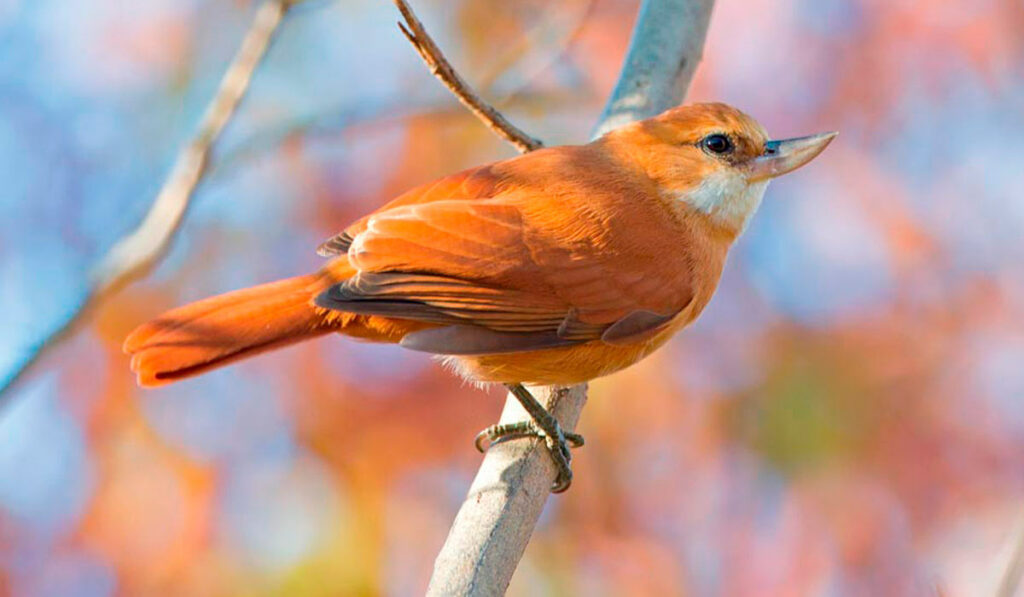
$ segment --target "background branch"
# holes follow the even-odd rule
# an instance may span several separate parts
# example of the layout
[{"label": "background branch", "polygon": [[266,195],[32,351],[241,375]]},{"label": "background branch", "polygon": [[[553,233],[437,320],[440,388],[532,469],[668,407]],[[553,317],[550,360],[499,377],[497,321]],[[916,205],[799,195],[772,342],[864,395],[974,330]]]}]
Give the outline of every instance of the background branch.
[{"label": "background branch", "polygon": [[[556,471],[542,444],[535,440],[501,443],[489,449],[436,561],[428,589],[428,595],[499,595],[504,593],[523,554],[548,496]],[[700,59],[714,0],[645,0],[640,9],[631,44],[618,82],[596,128],[595,137],[633,121],[653,116],[682,101]],[[566,430],[574,430],[586,400],[586,385],[569,388],[530,388],[531,392],[555,415]],[[514,397],[508,396],[501,418],[502,423],[528,418]]]},{"label": "background branch", "polygon": [[638,18],[620,76],[600,118],[594,133],[595,137],[628,123],[653,116],[682,101],[701,59],[714,0],[645,0],[639,9]]},{"label": "background branch", "polygon": [[[531,91],[530,87],[536,78],[564,56],[583,28],[594,4],[594,0],[582,0],[570,6],[568,13],[549,10],[540,18],[541,24],[524,33],[523,38],[484,69],[477,84],[481,94],[493,98],[489,105],[497,108],[514,106],[521,109],[552,108],[562,109],[591,101],[595,92],[589,85],[572,90]],[[407,98],[396,101],[380,103],[336,106],[288,121],[274,123],[239,143],[234,151],[219,156],[206,175],[207,180],[232,171],[259,155],[278,147],[287,139],[299,135],[306,137],[320,135],[326,136],[356,127],[384,126],[414,117],[447,118],[477,117],[460,105],[424,98],[421,106]],[[498,79],[512,79],[515,83],[498,91],[495,87]],[[549,16],[559,24],[553,28],[547,21]],[[524,55],[535,55],[536,59],[523,61]]]},{"label": "background branch", "polygon": [[285,14],[299,0],[268,0],[259,9],[201,122],[193,139],[179,154],[169,175],[140,225],[116,243],[91,271],[89,289],[77,308],[31,351],[28,356],[0,386],[0,406],[7,403],[14,387],[51,349],[78,327],[103,298],[151,271],[163,256],[175,237],[195,191],[207,169],[211,148],[229,122],[249,87],[250,82]]},{"label": "background branch", "polygon": [[460,101],[465,106],[498,135],[512,144],[522,153],[542,147],[543,143],[527,134],[511,123],[494,108],[481,99],[458,74],[429,35],[408,4],[405,0],[394,0],[406,23],[399,23],[400,30],[412,44],[427,65],[431,73],[441,81]]}]

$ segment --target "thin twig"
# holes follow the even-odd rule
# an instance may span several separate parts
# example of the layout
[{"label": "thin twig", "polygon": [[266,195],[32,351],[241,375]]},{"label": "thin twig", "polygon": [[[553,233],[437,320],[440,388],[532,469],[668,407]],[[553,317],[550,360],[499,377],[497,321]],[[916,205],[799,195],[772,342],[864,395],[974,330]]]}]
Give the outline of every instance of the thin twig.
[{"label": "thin twig", "polygon": [[259,9],[201,122],[193,139],[179,154],[169,175],[145,217],[135,230],[118,241],[91,271],[88,293],[76,309],[30,352],[27,357],[0,386],[0,407],[7,403],[12,389],[53,347],[70,334],[88,317],[99,302],[128,283],[145,275],[159,262],[174,239],[197,187],[206,172],[212,147],[234,114],[248,87],[255,70],[261,62],[274,35],[287,11],[298,0],[268,0]]},{"label": "thin twig", "polygon": [[[428,595],[500,595],[504,593],[528,543],[547,498],[556,473],[550,458],[538,440],[501,443],[488,451],[437,559],[428,589]],[[700,58],[714,0],[644,0],[619,82],[596,129],[595,136],[632,121],[653,116],[682,101]],[[565,430],[573,431],[586,401],[586,385],[569,388],[531,388],[532,392],[558,419]],[[527,418],[516,400],[509,396],[500,421],[511,422]]]},{"label": "thin twig", "polygon": [[479,97],[461,77],[450,64],[405,0],[394,0],[406,23],[398,23],[399,28],[414,47],[427,65],[431,73],[443,83],[457,98],[465,106],[498,135],[513,145],[521,152],[527,152],[543,147],[543,142],[527,134],[508,121],[503,115]]},{"label": "thin twig", "polygon": [[[204,178],[209,181],[219,180],[248,165],[251,161],[280,146],[283,141],[301,135],[304,139],[317,138],[327,138],[346,130],[385,127],[416,118],[449,119],[458,122],[464,119],[477,117],[458,104],[447,102],[409,106],[407,101],[354,106],[340,105],[290,121],[273,124],[256,132],[237,144],[235,149],[221,154],[211,165]],[[586,93],[531,92],[521,91],[518,87],[504,95],[502,101],[520,108],[542,107],[556,110],[584,104],[594,98]]]},{"label": "thin twig", "polygon": [[[513,105],[528,108],[532,106],[558,107],[577,106],[590,101],[593,90],[586,88],[566,93],[528,91],[534,79],[562,57],[581,32],[593,8],[594,0],[581,0],[571,10],[554,42],[542,44],[540,40],[551,26],[545,24],[528,31],[514,49],[507,52],[486,68],[478,85],[483,95],[492,95],[495,82],[511,75],[516,84],[495,94],[492,104],[495,108]],[[256,133],[239,144],[237,149],[219,157],[206,174],[208,180],[216,178],[234,170],[240,165],[278,145],[285,139],[295,136],[328,135],[354,127],[379,126],[402,121],[408,118],[429,116],[435,118],[477,116],[449,103],[441,105],[409,106],[409,98],[403,101],[365,106],[337,106],[288,122],[278,123]],[[541,44],[540,48],[533,47],[531,53],[538,55],[538,59],[509,71],[523,56],[529,47]]]}]

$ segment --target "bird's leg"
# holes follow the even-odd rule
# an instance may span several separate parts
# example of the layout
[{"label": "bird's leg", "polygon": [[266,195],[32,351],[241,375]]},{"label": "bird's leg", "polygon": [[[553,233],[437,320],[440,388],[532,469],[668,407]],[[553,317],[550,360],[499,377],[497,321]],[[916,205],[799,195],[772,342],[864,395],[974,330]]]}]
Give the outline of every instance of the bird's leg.
[{"label": "bird's leg", "polygon": [[538,437],[544,440],[546,446],[558,470],[558,476],[552,487],[553,493],[559,493],[568,489],[571,484],[572,476],[570,447],[580,447],[585,443],[582,435],[563,431],[556,418],[543,407],[522,384],[506,384],[507,388],[519,401],[531,417],[529,421],[493,425],[485,429],[478,434],[475,441],[476,446],[482,453],[488,447],[483,444],[485,439],[492,445],[513,439],[528,437]]}]

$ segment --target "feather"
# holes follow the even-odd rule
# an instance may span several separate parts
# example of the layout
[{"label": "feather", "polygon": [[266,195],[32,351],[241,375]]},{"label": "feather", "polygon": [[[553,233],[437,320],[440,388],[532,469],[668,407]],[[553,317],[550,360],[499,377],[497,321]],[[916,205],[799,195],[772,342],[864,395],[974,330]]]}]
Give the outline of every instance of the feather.
[{"label": "feather", "polygon": [[489,354],[502,354],[540,350],[579,344],[581,340],[571,340],[560,337],[553,332],[513,333],[495,331],[477,326],[455,325],[409,333],[401,340],[400,345],[408,349],[436,354],[462,356]]}]

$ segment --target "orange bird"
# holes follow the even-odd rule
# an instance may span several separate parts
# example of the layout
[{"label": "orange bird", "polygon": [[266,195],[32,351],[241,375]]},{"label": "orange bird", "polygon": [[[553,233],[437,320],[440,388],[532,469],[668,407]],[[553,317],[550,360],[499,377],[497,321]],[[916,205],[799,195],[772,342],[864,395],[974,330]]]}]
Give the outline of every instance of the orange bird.
[{"label": "orange bird", "polygon": [[123,343],[141,385],[154,386],[182,379],[259,353],[334,332],[365,340],[391,343],[441,356],[459,374],[472,381],[505,383],[534,419],[512,426],[492,426],[478,436],[493,441],[525,436],[543,437],[560,473],[553,489],[562,492],[571,481],[569,444],[582,445],[582,437],[566,432],[522,384],[569,385],[607,375],[639,361],[696,318],[713,296],[729,249],[760,204],[768,182],[809,162],[828,146],[835,133],[771,142],[758,122],[726,104],[699,104],[673,108],[654,118],[627,125],[585,145],[553,147],[457,173],[406,192],[323,243],[317,252],[332,259],[318,272],[224,294],[179,307],[136,329]]}]

